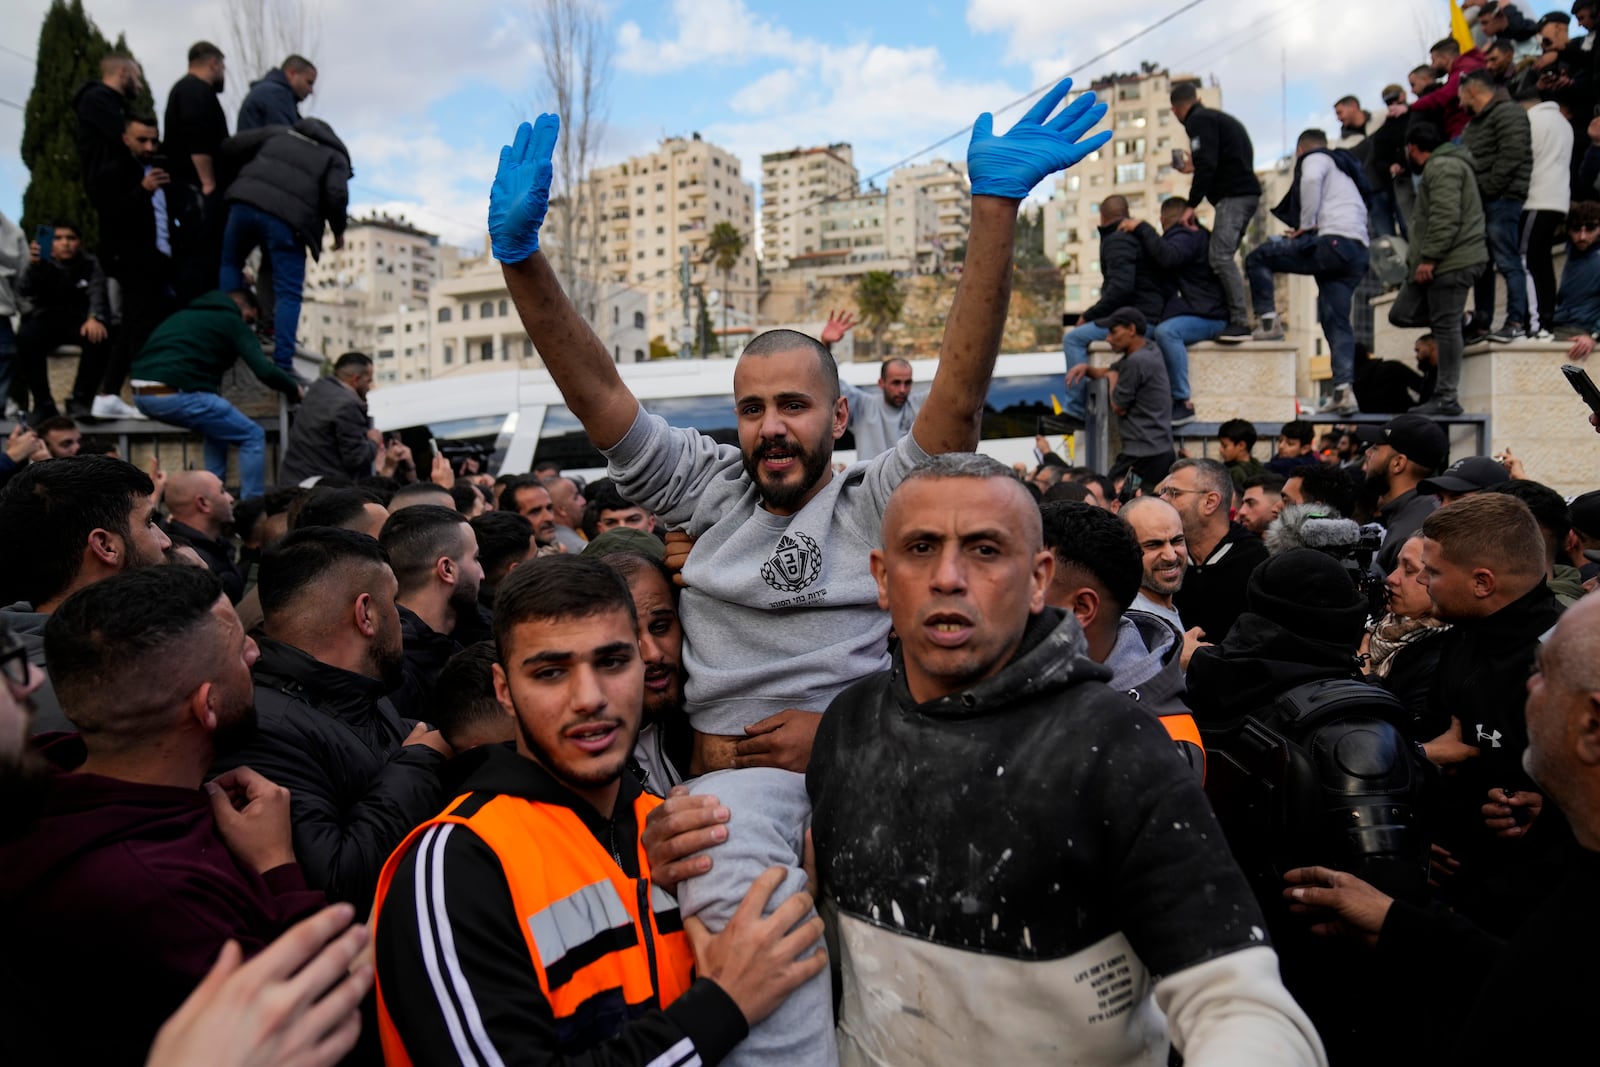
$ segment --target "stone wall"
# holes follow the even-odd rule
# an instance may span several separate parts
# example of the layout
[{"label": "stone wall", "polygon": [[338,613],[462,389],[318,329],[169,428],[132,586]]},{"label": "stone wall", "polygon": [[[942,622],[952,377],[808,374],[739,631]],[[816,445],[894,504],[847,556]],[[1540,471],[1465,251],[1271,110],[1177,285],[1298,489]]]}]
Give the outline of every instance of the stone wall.
[{"label": "stone wall", "polygon": [[[1249,342],[1239,345],[1223,345],[1207,342],[1189,346],[1189,374],[1191,394],[1199,420],[1220,422],[1237,417],[1255,421],[1282,422],[1296,417],[1298,354],[1290,342]],[[1107,345],[1095,344],[1091,351],[1091,361],[1097,366],[1109,366],[1116,358]]]}]

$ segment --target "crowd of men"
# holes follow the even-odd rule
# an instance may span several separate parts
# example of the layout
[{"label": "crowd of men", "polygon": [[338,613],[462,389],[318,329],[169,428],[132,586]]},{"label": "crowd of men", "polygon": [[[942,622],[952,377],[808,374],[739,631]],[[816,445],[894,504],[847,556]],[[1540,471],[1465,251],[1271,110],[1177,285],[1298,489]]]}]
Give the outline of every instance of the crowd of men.
[{"label": "crowd of men", "polygon": [[[1108,473],[1074,467],[1040,437],[1036,465],[1013,470],[974,451],[1006,316],[1019,205],[1037,185],[1104,145],[1104,106],[1062,82],[1003,135],[980,115],[969,146],[971,236],[932,383],[914,398],[909,365],[886,360],[875,390],[846,389],[828,348],[854,325],[836,314],[819,338],[779,329],[752,339],[733,373],[738,444],[723,444],[643,410],[539,249],[560,123],[544,114],[504,148],[490,198],[489,239],[527,332],[608,470],[589,482],[546,462],[521,475],[435,455],[425,465],[366,418],[372,360],[352,352],[303,391],[244,331],[250,300],[210,291],[154,328],[131,366],[153,416],[195,404],[217,373],[163,331],[179,316],[303,401],[270,491],[257,440],[241,438],[237,500],[208,444],[205,469],[163,472],[87,449],[67,417],[17,428],[0,470],[0,907],[4,1061],[190,1064],[862,1064],[1020,1062],[1265,1065],[1568,1062],[1585,1045],[1595,937],[1584,910],[1600,871],[1600,490],[1566,500],[1511,457],[1455,457],[1433,411],[1399,413],[1382,425],[1285,424],[1268,459],[1250,421],[1222,423],[1215,459],[1176,455],[1170,433],[1181,376],[1169,356],[1201,327],[1243,339],[1262,261],[1243,275],[1177,200],[1156,229],[1113,217],[1106,233],[1135,257],[1130,299],[1084,317],[1119,354],[1109,370],[1074,361],[1068,381],[1106,376],[1124,447]],[[1256,197],[1215,157],[1240,133],[1189,95],[1176,101],[1196,143],[1196,183],[1234,244]],[[260,216],[229,211],[216,247],[246,238],[282,239]],[[1311,146],[1300,161],[1325,184],[1347,174],[1343,158]],[[190,153],[201,198],[226,187],[214,154]],[[261,110],[299,92],[288,69],[251,97]],[[834,444],[852,426],[864,446],[855,465],[835,466]],[[1433,334],[1438,371],[1397,387],[1445,389],[1444,340]],[[221,56],[199,55],[192,77],[221,79]],[[222,443],[228,415],[199,410]]]},{"label": "crowd of men", "polygon": [[[249,87],[232,132],[219,99],[226,82],[225,56],[217,46],[202,40],[189,48],[187,72],[169,89],[163,118],[136,110],[145,74],[132,58],[114,53],[101,60],[98,79],[82,85],[73,97],[78,163],[100,236],[93,251],[85,247],[80,220],[51,218],[29,235],[0,218],[0,314],[0,395],[9,413],[35,427],[62,415],[50,383],[49,358],[64,345],[81,351],[64,415],[84,420],[155,419],[197,431],[205,437],[207,468],[225,477],[228,447],[240,449],[246,494],[259,496],[265,487],[261,430],[219,395],[222,375],[240,360],[268,386],[297,401],[306,382],[295,373],[293,361],[307,256],[320,256],[325,230],[331,230],[334,248],[342,247],[351,166],[348,151],[325,121],[300,115],[300,105],[313,91],[318,71],[308,59],[294,54]],[[22,320],[11,344],[11,315],[20,310]],[[245,273],[252,255],[259,255],[253,275]]]},{"label": "crowd of men", "polygon": [[[1310,128],[1297,137],[1289,190],[1269,212],[1286,230],[1248,250],[1242,275],[1236,255],[1262,196],[1250,135],[1234,117],[1201,103],[1196,83],[1176,82],[1169,102],[1191,143],[1176,169],[1194,176],[1187,195],[1163,200],[1158,225],[1131,218],[1127,198],[1111,194],[1100,201],[1100,297],[1065,334],[1069,421],[1084,419],[1085,388],[1072,369],[1088,362],[1090,343],[1110,340],[1112,311],[1135,307],[1149,323],[1148,341],[1165,364],[1165,384],[1149,387],[1149,414],[1171,403],[1164,421],[1177,428],[1196,418],[1188,381],[1188,346],[1197,342],[1281,341],[1285,337],[1274,276],[1295,273],[1315,278],[1317,316],[1332,363],[1331,387],[1317,411],[1328,416],[1413,410],[1422,414],[1459,415],[1460,366],[1464,346],[1529,339],[1566,342],[1572,358],[1585,358],[1600,335],[1600,110],[1600,54],[1594,33],[1600,5],[1589,0],[1534,18],[1519,0],[1489,0],[1467,10],[1473,46],[1448,36],[1431,47],[1427,61],[1381,91],[1383,110],[1367,110],[1353,94],[1334,103],[1338,134]],[[1430,390],[1403,407],[1372,407],[1362,397],[1363,356],[1373,345],[1370,319],[1352,314],[1356,299],[1381,291],[1384,262],[1404,260],[1389,320],[1397,326],[1430,329],[1434,372]],[[1505,314],[1495,326],[1496,284],[1505,292]],[[1194,212],[1210,203],[1212,230],[1200,225]],[[1558,284],[1554,254],[1564,247],[1565,261]],[[1165,450],[1142,444],[1147,458]],[[1573,21],[1589,32],[1570,37]]]}]

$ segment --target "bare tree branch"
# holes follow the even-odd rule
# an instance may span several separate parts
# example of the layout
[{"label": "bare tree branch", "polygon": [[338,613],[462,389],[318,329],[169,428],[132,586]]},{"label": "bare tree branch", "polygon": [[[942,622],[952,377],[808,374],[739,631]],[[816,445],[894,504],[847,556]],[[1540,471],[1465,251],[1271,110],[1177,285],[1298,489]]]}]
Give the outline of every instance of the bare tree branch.
[{"label": "bare tree branch", "polygon": [[320,38],[320,12],[307,0],[225,0],[228,33],[227,60],[229,71],[226,111],[235,114],[251,83],[263,77],[291,54],[299,54],[315,62],[315,54]]}]

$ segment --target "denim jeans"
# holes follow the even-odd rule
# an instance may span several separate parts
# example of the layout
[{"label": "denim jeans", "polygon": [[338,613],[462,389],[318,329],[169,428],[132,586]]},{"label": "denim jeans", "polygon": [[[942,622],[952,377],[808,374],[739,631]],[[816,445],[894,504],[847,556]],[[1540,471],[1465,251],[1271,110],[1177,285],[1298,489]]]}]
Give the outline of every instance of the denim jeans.
[{"label": "denim jeans", "polygon": [[202,434],[204,439],[204,461],[207,470],[226,482],[228,445],[238,445],[241,488],[240,499],[263,497],[265,490],[265,435],[262,429],[220,395],[201,392],[181,392],[173,395],[135,395],[135,406],[143,413],[156,420],[194,430]]},{"label": "denim jeans", "polygon": [[[1106,340],[1109,331],[1090,322],[1070,330],[1064,336],[1063,347],[1066,359],[1066,370],[1089,362],[1089,348],[1092,343]],[[1067,388],[1063,404],[1065,413],[1081,420],[1086,414],[1087,378]]]},{"label": "denim jeans", "polygon": [[1151,339],[1161,351],[1168,373],[1172,397],[1176,401],[1189,400],[1187,345],[1216,338],[1228,325],[1226,320],[1184,315],[1163,320],[1151,330]]},{"label": "denim jeans", "polygon": [[1236,254],[1245,231],[1256,210],[1259,196],[1224,197],[1216,203],[1212,232],[1208,246],[1208,262],[1223,288],[1228,307],[1230,322],[1236,325],[1247,325],[1249,320],[1246,305],[1245,283],[1238,265]]},{"label": "denim jeans", "polygon": [[1317,317],[1327,339],[1332,365],[1333,385],[1352,385],[1355,340],[1351,319],[1352,297],[1368,268],[1369,258],[1366,244],[1343,237],[1303,233],[1295,238],[1277,237],[1254,249],[1245,259],[1254,309],[1259,316],[1275,312],[1274,273],[1313,275],[1318,284]]},{"label": "denim jeans", "polygon": [[1407,237],[1406,225],[1398,204],[1393,181],[1375,191],[1369,205],[1369,229],[1373,237],[1392,236]]},{"label": "denim jeans", "polygon": [[1521,256],[1521,238],[1522,202],[1503,198],[1484,200],[1485,226],[1488,249],[1494,270],[1485,270],[1477,279],[1474,298],[1474,316],[1492,328],[1495,309],[1495,279],[1497,274],[1504,278],[1507,290],[1506,322],[1519,324],[1526,327],[1529,321],[1526,271]]},{"label": "denim jeans", "polygon": [[1438,359],[1438,373],[1433,399],[1457,403],[1463,351],[1463,313],[1468,295],[1481,272],[1493,276],[1484,264],[1435,274],[1429,285],[1419,285],[1412,279],[1407,280],[1390,308],[1389,320],[1392,325],[1404,328],[1424,327],[1431,330],[1436,344]]},{"label": "denim jeans", "polygon": [[261,246],[271,265],[273,287],[275,361],[280,368],[291,370],[304,287],[306,251],[291,227],[276,217],[247,204],[235,202],[230,207],[223,239],[219,287],[228,293],[245,288],[242,269],[250,251]]}]

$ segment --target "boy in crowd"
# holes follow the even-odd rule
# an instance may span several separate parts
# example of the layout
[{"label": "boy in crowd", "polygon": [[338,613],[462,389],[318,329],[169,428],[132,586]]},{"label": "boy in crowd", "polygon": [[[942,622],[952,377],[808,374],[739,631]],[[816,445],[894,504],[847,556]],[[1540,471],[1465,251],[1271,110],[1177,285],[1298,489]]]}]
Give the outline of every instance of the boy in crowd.
[{"label": "boy in crowd", "polygon": [[1251,453],[1258,438],[1256,428],[1250,421],[1240,418],[1235,418],[1222,423],[1218,430],[1218,453],[1237,489],[1243,489],[1246,481],[1265,472],[1267,467]]}]

